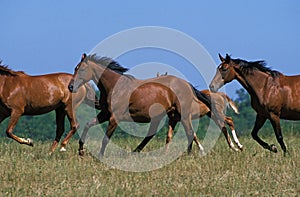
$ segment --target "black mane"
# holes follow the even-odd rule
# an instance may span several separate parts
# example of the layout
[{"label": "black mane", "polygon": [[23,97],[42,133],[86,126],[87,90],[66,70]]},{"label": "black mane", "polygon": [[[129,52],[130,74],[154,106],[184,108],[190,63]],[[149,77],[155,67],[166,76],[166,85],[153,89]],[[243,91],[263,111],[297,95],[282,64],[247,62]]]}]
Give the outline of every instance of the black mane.
[{"label": "black mane", "polygon": [[15,76],[22,75],[26,74],[22,71],[14,71],[10,69],[9,69],[7,65],[2,65],[2,61],[0,59],[0,75],[5,76]]},{"label": "black mane", "polygon": [[111,58],[107,57],[99,57],[95,54],[92,55],[88,55],[84,60],[85,61],[89,60],[95,62],[93,63],[99,64],[112,70],[118,73],[123,75],[123,74],[130,69],[122,67],[118,62],[117,62]]},{"label": "black mane", "polygon": [[266,66],[266,62],[261,60],[259,61],[247,62],[249,61],[238,59],[231,59],[234,63],[239,65],[240,66],[243,73],[248,74],[253,73],[253,70],[257,69],[272,76],[273,77],[278,77],[282,75],[282,73],[278,71],[274,70],[273,70],[269,67]]}]

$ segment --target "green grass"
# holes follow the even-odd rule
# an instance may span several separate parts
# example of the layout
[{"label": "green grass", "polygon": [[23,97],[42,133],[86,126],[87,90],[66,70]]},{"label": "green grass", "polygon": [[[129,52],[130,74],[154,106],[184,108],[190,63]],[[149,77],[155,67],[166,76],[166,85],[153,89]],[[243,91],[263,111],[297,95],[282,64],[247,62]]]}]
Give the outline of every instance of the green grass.
[{"label": "green grass", "polygon": [[[183,155],[170,164],[156,170],[145,172],[128,172],[109,167],[89,154],[82,158],[77,155],[78,141],[72,141],[68,147],[68,151],[63,153],[57,151],[51,156],[47,155],[50,143],[36,143],[34,148],[18,144],[7,139],[0,142],[0,187],[2,196],[123,196],[248,196],[295,196],[300,195],[300,135],[288,135],[284,137],[290,153],[284,157],[281,151],[277,154],[269,152],[260,147],[255,141],[249,138],[241,138],[241,142],[245,147],[244,152],[234,153],[228,148],[222,135],[212,151],[204,157],[199,157],[197,149],[194,145],[192,155]],[[118,140],[118,145],[131,149],[139,143],[140,139]],[[155,138],[145,148],[145,152],[161,146],[165,142]],[[265,140],[271,143],[276,141],[274,136]]]}]

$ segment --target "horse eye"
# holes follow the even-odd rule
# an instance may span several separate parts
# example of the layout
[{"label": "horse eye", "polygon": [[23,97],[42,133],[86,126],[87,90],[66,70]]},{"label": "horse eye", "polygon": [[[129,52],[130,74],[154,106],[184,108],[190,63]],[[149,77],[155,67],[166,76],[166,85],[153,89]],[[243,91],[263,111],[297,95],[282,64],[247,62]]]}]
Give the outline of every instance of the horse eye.
[{"label": "horse eye", "polygon": [[222,65],[221,66],[220,64],[219,69],[221,72],[226,72],[228,69],[229,68]]},{"label": "horse eye", "polygon": [[220,69],[224,72],[225,72],[229,69],[226,67],[227,68],[223,67]]}]

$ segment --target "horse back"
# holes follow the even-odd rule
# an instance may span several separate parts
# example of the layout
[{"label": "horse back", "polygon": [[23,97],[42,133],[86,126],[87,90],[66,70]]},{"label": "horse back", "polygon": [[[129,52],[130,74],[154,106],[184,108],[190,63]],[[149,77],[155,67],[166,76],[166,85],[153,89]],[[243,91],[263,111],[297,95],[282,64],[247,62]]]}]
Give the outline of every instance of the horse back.
[{"label": "horse back", "polygon": [[290,76],[286,76],[284,75],[279,77],[276,81],[275,85],[269,85],[269,87],[265,88],[264,99],[264,104],[269,112],[276,113],[280,114],[280,117],[284,119],[293,120],[299,120],[300,118],[300,90],[299,92],[300,84],[300,75]]},{"label": "horse back", "polygon": [[11,77],[7,77],[2,85],[6,88],[1,87],[1,103],[5,106],[10,109],[14,109],[22,111],[26,115],[33,115],[46,113],[53,110],[57,108],[61,105],[63,105],[72,100],[71,96],[72,96],[68,89],[68,84],[72,77],[72,74],[62,73],[54,73],[56,74],[41,75],[37,76],[23,75]]}]

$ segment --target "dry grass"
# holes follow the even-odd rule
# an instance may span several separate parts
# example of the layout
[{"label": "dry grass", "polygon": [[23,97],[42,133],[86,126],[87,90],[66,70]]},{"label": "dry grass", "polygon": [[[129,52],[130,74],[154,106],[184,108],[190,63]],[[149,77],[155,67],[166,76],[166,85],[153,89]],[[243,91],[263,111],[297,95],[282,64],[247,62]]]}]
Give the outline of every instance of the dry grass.
[{"label": "dry grass", "polygon": [[[246,147],[245,151],[240,153],[233,153],[226,145],[222,135],[218,143],[207,156],[199,158],[196,147],[194,146],[192,155],[184,155],[165,167],[150,172],[129,172],[113,169],[88,154],[83,159],[77,156],[77,142],[72,142],[68,148],[68,152],[62,153],[57,152],[49,158],[47,154],[50,144],[37,143],[34,148],[20,145],[14,142],[9,144],[8,139],[0,143],[0,187],[2,196],[129,196],[235,196],[295,196],[300,195],[300,140],[299,135],[284,136],[290,154],[284,157],[282,152],[275,154],[264,150],[250,138],[242,138],[241,141]],[[153,148],[156,144],[160,145],[164,142],[154,139],[145,150]],[[268,142],[274,142],[276,137],[268,139]],[[132,144],[138,144],[135,140]]]}]

